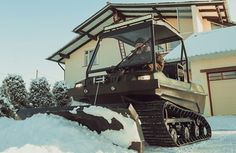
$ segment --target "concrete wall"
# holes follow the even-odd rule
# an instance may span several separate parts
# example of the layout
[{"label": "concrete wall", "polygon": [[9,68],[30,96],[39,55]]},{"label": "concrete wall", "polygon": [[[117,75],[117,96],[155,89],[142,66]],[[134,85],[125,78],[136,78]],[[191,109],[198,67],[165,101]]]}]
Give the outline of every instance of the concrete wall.
[{"label": "concrete wall", "polygon": [[[193,82],[203,85],[203,87],[207,95],[209,95],[208,91],[207,78],[206,73],[200,73],[200,70],[206,69],[219,68],[224,67],[235,66],[236,64],[236,54],[235,52],[231,54],[225,54],[224,56],[224,53],[211,55],[199,56],[200,57],[189,59],[191,60],[191,64],[192,78]],[[212,88],[217,87],[212,91],[216,93],[212,94],[213,100],[219,99],[218,96],[220,96],[227,91],[227,94],[231,95],[235,95],[236,86],[232,86],[235,88],[233,89],[223,89],[221,88],[223,92],[222,94],[218,94],[221,92],[217,90],[220,89],[219,85],[226,83],[225,86],[228,82],[229,81],[224,81],[222,82],[213,84]],[[233,106],[232,104],[232,100],[231,102],[229,98],[227,100],[221,101],[222,100],[213,102],[213,105],[218,108],[223,108],[228,103],[230,108],[231,107],[235,107],[235,101]],[[207,97],[206,100],[205,111],[204,115],[210,115],[210,104],[209,97]],[[215,112],[219,114],[223,114],[221,112]],[[235,78],[234,80],[230,81],[236,82]]]}]

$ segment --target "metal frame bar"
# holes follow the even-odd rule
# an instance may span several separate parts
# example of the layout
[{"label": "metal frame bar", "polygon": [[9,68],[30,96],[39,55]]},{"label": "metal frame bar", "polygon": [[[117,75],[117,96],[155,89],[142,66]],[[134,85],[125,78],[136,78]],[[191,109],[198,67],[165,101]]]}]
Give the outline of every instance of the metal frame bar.
[{"label": "metal frame bar", "polygon": [[[184,56],[182,54],[184,54],[186,63],[185,62],[186,66],[187,80],[188,84],[190,81],[189,71],[189,67],[188,63],[189,65],[187,53],[185,47],[183,40],[181,40],[182,46],[181,45],[182,50],[181,48],[182,51],[181,52],[181,56]],[[183,60],[184,59],[181,59],[181,64]]]},{"label": "metal frame bar", "polygon": [[93,54],[88,66],[86,72],[86,80],[89,76],[89,74],[91,70],[91,68],[93,64],[97,54],[98,50],[100,46],[100,38],[97,43],[96,47]]}]

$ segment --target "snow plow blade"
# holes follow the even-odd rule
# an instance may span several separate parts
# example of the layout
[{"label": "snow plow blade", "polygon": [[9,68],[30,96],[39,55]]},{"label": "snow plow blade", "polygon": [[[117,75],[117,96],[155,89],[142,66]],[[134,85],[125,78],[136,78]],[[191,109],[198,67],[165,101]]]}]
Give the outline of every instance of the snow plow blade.
[{"label": "snow plow blade", "polygon": [[[110,108],[98,106],[88,105],[84,105],[82,106],[57,107],[45,108],[34,108],[20,109],[17,113],[17,119],[23,120],[32,116],[39,113],[44,114],[44,113],[58,115],[72,121],[75,121],[84,126],[85,126],[92,131],[96,131],[98,134],[102,134],[107,131],[118,132],[123,133],[123,136],[115,138],[121,140],[114,140],[114,138],[111,138],[112,143],[124,147],[138,151],[139,153],[143,153],[144,149],[144,139],[138,115],[132,105],[126,107],[116,107]],[[126,135],[127,138],[127,134],[137,135],[136,137],[125,144],[123,140]],[[106,113],[110,115],[112,111],[115,115],[111,117],[107,117]],[[128,127],[126,123],[128,121],[129,123],[133,123],[132,127]],[[138,130],[134,131],[134,129],[135,128]]]}]

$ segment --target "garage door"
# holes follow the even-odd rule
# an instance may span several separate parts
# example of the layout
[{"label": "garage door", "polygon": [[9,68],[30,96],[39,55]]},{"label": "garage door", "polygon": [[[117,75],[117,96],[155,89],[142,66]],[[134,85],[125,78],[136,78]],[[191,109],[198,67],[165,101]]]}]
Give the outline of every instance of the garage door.
[{"label": "garage door", "polygon": [[208,77],[211,95],[212,105],[212,110],[214,115],[229,115],[236,114],[236,70],[234,71],[220,72],[208,73]]}]

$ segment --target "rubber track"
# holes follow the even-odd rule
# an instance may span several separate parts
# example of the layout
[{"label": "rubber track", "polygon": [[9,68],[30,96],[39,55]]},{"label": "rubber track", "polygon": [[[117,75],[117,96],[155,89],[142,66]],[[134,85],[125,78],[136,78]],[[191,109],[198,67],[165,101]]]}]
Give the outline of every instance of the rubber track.
[{"label": "rubber track", "polygon": [[[172,103],[165,100],[161,100],[157,101],[147,102],[138,103],[134,103],[132,104],[136,110],[138,114],[141,121],[141,124],[145,140],[149,145],[161,146],[166,147],[176,147],[189,144],[196,142],[205,140],[210,138],[211,136],[211,130],[210,126],[204,117],[199,114],[186,109],[181,108],[177,106]],[[167,129],[164,118],[164,110],[165,108],[172,112],[172,115],[176,116],[180,116],[181,114],[181,118],[189,118],[196,121],[197,117],[201,122],[201,124],[205,126],[207,130],[207,134],[205,135],[202,134],[197,137],[192,136],[190,131],[191,138],[187,140],[185,140],[182,138],[175,142],[172,138],[168,130]],[[204,132],[199,132],[202,133]]]}]

